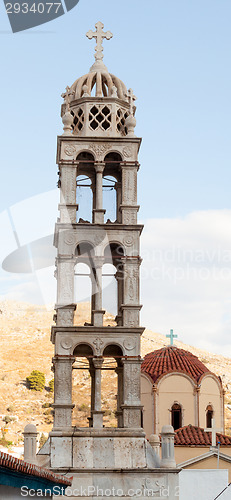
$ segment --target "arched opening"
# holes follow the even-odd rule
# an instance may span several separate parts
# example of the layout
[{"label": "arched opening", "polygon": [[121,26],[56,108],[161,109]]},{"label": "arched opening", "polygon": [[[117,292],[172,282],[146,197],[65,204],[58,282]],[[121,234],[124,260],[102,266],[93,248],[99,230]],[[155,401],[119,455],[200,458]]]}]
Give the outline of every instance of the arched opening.
[{"label": "arched opening", "polygon": [[116,180],[114,176],[108,175],[109,176],[104,175],[103,180],[103,206],[106,212],[105,211],[106,217],[106,223],[115,222],[117,218],[117,211],[116,190]]},{"label": "arched opening", "polygon": [[120,163],[122,160],[120,154],[114,152],[106,154],[105,159],[105,166],[103,176],[103,205],[106,212],[106,220],[108,223],[118,221],[116,222],[121,222],[120,206],[122,202],[122,195],[121,174]]},{"label": "arched opening", "polygon": [[92,311],[93,289],[93,267],[94,251],[93,247],[89,242],[83,241],[78,244],[75,250],[75,254],[77,258],[76,262],[75,271],[75,277],[74,286],[75,296],[74,294],[76,304],[83,303],[76,309],[74,319],[74,324],[80,325],[86,322],[90,323],[92,320],[92,316],[91,309]]},{"label": "arched opening", "polygon": [[92,391],[91,370],[92,361],[93,355],[93,351],[91,347],[87,344],[79,344],[74,350],[73,354],[76,358],[73,366],[72,389],[72,400],[75,405],[73,412],[73,425],[77,427],[88,427],[91,420]]},{"label": "arched opening", "polygon": [[116,242],[112,243],[110,243],[110,244],[106,246],[104,252],[105,262],[110,263],[114,263],[112,264],[116,266],[119,263],[121,262],[121,257],[125,256],[124,255],[124,249],[122,245]]},{"label": "arched opening", "polygon": [[103,418],[105,427],[123,427],[123,415],[121,407],[123,403],[123,366],[122,361],[123,353],[121,348],[117,345],[111,344],[106,347],[103,352],[103,357],[104,359],[102,371],[102,409],[104,412],[104,418]]},{"label": "arched opening", "polygon": [[81,325],[86,321],[91,322],[91,312],[92,290],[92,277],[91,270],[88,263],[85,263],[82,261],[76,263],[75,269],[74,284],[74,299],[76,304],[83,303],[76,309],[75,314],[74,323]]},{"label": "arched opening", "polygon": [[174,430],[176,430],[182,427],[182,409],[179,403],[174,403],[171,409],[171,418],[172,422],[171,425],[173,426]]},{"label": "arched opening", "polygon": [[105,248],[104,255],[105,263],[103,267],[104,279],[103,286],[104,308],[115,316],[115,320],[118,324],[122,324],[121,322],[122,314],[121,310],[121,306],[123,302],[123,284],[124,278],[122,257],[124,256],[124,249],[120,244],[115,242],[110,244]]},{"label": "arched opening", "polygon": [[212,421],[214,412],[212,406],[210,405],[208,405],[206,409],[206,427],[208,428],[212,428]]},{"label": "arched opening", "polygon": [[114,322],[117,314],[118,306],[117,287],[116,272],[116,268],[113,264],[107,263],[103,265],[102,280],[102,309],[106,311],[108,314],[104,316],[104,321],[105,325],[108,325],[110,321]]},{"label": "arched opening", "polygon": [[78,166],[76,187],[77,185],[76,193],[78,208],[77,217],[79,223],[84,222],[92,222],[92,211],[94,207],[95,201],[95,178],[94,159],[93,155],[87,152],[81,152],[77,157],[77,161],[80,162]]}]

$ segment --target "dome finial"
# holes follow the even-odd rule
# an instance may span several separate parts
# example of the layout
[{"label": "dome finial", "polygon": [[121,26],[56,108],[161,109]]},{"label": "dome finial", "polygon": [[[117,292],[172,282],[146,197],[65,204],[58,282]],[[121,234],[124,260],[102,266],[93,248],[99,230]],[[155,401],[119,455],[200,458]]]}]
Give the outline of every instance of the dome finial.
[{"label": "dome finial", "polygon": [[64,130],[63,135],[70,135],[72,132],[73,116],[70,111],[70,96],[74,95],[74,93],[70,88],[68,85],[66,88],[66,92],[61,94],[61,96],[64,100],[66,105],[65,114],[63,114],[62,119],[64,127],[63,126]]},{"label": "dome finial", "polygon": [[104,25],[103,23],[99,21],[95,24],[96,30],[94,33],[91,29],[86,34],[86,36],[90,39],[94,38],[96,39],[95,58],[95,62],[91,68],[90,67],[90,71],[98,69],[106,69],[106,67],[103,62],[103,47],[102,43],[104,38],[108,40],[110,40],[113,36],[113,34],[109,31],[105,32],[103,31]]},{"label": "dome finial", "polygon": [[71,87],[67,86],[66,88],[66,92],[62,93],[61,96],[63,98],[66,105],[66,111],[70,111],[70,96],[74,95],[74,91],[69,88]]},{"label": "dome finial", "polygon": [[127,93],[127,97],[129,102],[129,105],[130,115],[132,115],[133,117],[134,113],[134,101],[137,99],[133,92],[134,91],[130,88]]}]

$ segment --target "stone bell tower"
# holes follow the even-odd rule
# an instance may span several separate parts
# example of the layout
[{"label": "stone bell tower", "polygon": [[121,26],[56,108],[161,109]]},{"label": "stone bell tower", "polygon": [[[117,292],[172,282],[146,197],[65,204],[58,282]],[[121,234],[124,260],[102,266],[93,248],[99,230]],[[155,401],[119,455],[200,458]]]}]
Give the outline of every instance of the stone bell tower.
[{"label": "stone bell tower", "polygon": [[[88,485],[92,487],[88,495],[92,498],[97,495],[92,488],[109,488],[113,486],[123,490],[133,486],[135,477],[137,488],[141,487],[145,471],[145,481],[154,481],[156,494],[161,492],[168,482],[170,476],[160,472],[158,458],[146,440],[142,424],[142,409],[140,401],[140,340],[143,330],[139,323],[139,315],[141,307],[139,298],[140,238],[143,226],[137,223],[137,174],[139,169],[138,154],[141,141],[135,134],[135,97],[131,89],[127,89],[121,80],[109,72],[103,62],[103,38],[109,39],[113,36],[109,31],[103,32],[103,23],[97,22],[95,32],[88,31],[87,38],[96,38],[95,61],[87,74],[77,79],[63,95],[64,101],[61,112],[64,128],[63,135],[58,137],[57,157],[60,193],[60,216],[56,225],[54,243],[57,248],[56,269],[57,284],[56,325],[52,327],[51,339],[55,347],[53,362],[54,370],[54,426],[49,438],[49,467],[53,470],[74,475],[74,487]],[[72,368],[77,357],[87,359],[91,382],[91,408],[88,427],[77,427],[72,424],[72,411],[77,401],[72,401]],[[106,427],[101,404],[101,373],[107,357],[114,358],[117,377],[117,427]],[[78,263],[87,264],[91,283],[91,322],[76,326],[74,316],[78,315],[78,306],[75,299],[78,282],[75,278],[75,268]],[[117,313],[113,327],[107,325],[102,304],[102,271],[104,264],[110,262],[116,267],[117,299]],[[78,216],[78,176],[90,179],[92,195],[91,221]],[[114,187],[116,194],[116,221],[107,220],[103,199],[103,188],[104,178],[115,178]],[[177,476],[175,469],[169,481],[173,484]]]}]

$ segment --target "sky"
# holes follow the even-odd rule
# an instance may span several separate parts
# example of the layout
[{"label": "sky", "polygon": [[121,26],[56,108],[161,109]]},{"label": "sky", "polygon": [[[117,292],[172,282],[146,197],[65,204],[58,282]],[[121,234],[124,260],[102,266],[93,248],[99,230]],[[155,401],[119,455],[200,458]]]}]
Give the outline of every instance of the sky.
[{"label": "sky", "polygon": [[[137,98],[136,135],[142,138],[139,160],[141,164],[138,183],[139,219],[145,226],[142,237],[142,278],[141,283],[142,325],[166,335],[172,327],[179,339],[189,344],[231,356],[231,241],[230,96],[231,71],[230,58],[231,41],[230,30],[231,7],[230,0],[150,0],[138,1],[80,0],[78,5],[59,19],[27,31],[13,34],[2,3],[0,7],[1,79],[1,151],[0,222],[2,238],[0,252],[1,263],[16,248],[52,233],[57,214],[58,195],[57,191],[56,136],[62,133],[62,123],[60,117],[61,93],[80,76],[87,73],[94,60],[94,42],[87,39],[84,34],[100,19],[115,36],[104,44],[104,61],[110,71],[123,80],[128,88],[132,87]],[[52,302],[54,293],[53,270],[51,266],[26,275],[0,271],[0,297],[19,300]]]}]

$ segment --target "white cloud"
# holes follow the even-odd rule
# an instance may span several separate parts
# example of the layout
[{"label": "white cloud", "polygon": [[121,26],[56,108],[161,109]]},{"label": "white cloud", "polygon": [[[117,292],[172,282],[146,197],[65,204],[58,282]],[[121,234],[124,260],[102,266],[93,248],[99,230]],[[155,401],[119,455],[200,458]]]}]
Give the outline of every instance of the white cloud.
[{"label": "white cloud", "polygon": [[165,219],[151,219],[145,222],[145,229],[141,239],[143,260],[141,272],[142,278],[142,302],[144,306],[142,313],[142,323],[155,331],[167,334],[172,327],[181,340],[189,344],[225,354],[231,354],[231,343],[230,339],[231,323],[231,211],[227,210],[196,211],[183,218]]}]

